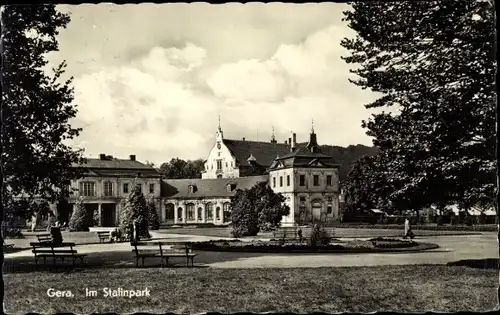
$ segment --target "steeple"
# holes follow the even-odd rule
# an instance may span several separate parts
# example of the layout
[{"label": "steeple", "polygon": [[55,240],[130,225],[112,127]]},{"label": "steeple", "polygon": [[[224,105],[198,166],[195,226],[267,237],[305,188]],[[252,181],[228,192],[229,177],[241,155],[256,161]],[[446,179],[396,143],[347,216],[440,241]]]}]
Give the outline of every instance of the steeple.
[{"label": "steeple", "polygon": [[314,121],[312,121],[312,124],[310,138],[309,142],[306,147],[309,151],[314,152],[312,153],[320,152],[318,144],[316,135],[314,131]]},{"label": "steeple", "polygon": [[218,128],[216,134],[217,141],[222,141],[223,137],[223,132],[221,126],[220,114],[218,117]]},{"label": "steeple", "polygon": [[271,141],[269,142],[273,143],[277,143],[277,142],[275,138],[274,130],[274,126],[272,126],[272,134]]}]

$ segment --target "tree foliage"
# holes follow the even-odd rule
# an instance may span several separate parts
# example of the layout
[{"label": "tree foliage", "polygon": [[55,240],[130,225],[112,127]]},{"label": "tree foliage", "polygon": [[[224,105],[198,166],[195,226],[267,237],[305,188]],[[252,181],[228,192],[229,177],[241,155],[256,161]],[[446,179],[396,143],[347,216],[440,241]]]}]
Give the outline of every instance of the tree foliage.
[{"label": "tree foliage", "polygon": [[384,170],[378,154],[374,156],[364,156],[355,162],[349,172],[344,186],[345,198],[346,216],[367,210],[375,208],[383,209],[387,211],[390,207],[389,202],[390,187],[388,185]]},{"label": "tree foliage", "polygon": [[160,226],[160,222],[157,210],[156,203],[154,198],[150,197],[147,202],[148,212],[148,219],[149,227],[153,230],[158,230]]},{"label": "tree foliage", "polygon": [[379,93],[380,97],[365,107],[388,110],[375,115],[363,124],[379,149],[391,191],[390,198],[400,207],[416,209],[433,204],[463,203],[466,207],[481,201],[490,203],[494,198],[496,160],[494,155],[495,141],[495,72],[496,66],[495,43],[495,18],[494,7],[490,1],[457,0],[449,1],[356,2],[351,4],[353,9],[344,13],[349,27],[358,33],[355,38],[342,40],[341,45],[350,51],[350,55],[342,59],[357,67],[350,71],[358,76],[351,82],[363,88]]},{"label": "tree foliage", "polygon": [[29,198],[35,196],[54,201],[67,191],[61,189],[72,179],[80,175],[79,170],[71,167],[72,163],[81,161],[81,153],[62,143],[79,135],[80,129],[72,127],[69,122],[78,112],[73,103],[73,90],[71,86],[71,78],[63,83],[61,77],[66,66],[64,61],[50,72],[45,69],[48,63],[45,58],[47,53],[58,50],[57,35],[60,29],[66,27],[70,20],[68,15],[58,12],[52,3],[42,5],[14,5],[2,7],[2,125],[1,129],[2,139],[2,170],[4,175],[3,198],[8,194],[16,196],[22,194]]},{"label": "tree foliage", "polygon": [[192,160],[194,161],[188,160],[187,161],[177,158],[173,158],[170,162],[161,164],[159,169],[160,173],[164,175],[167,179],[177,179],[190,178],[188,179],[197,178],[201,178],[201,173],[204,169],[204,162],[202,159]]},{"label": "tree foliage", "polygon": [[149,237],[149,224],[148,220],[149,216],[148,211],[148,205],[139,185],[134,185],[125,202],[125,204],[120,214],[120,227],[125,230],[135,221],[138,226],[138,232],[141,237]]},{"label": "tree foliage", "polygon": [[289,215],[290,209],[285,203],[285,197],[280,194],[275,194],[271,188],[265,183],[260,183],[249,189],[241,190],[237,190],[235,195],[231,199],[231,207],[232,233],[235,237],[248,236],[253,236],[257,235],[259,231],[270,231],[279,227],[283,216]]},{"label": "tree foliage", "polygon": [[68,225],[69,231],[89,231],[89,226],[88,226],[90,221],[88,215],[89,215],[87,209],[86,209],[82,198],[78,198],[74,205],[74,208],[70,219]]}]

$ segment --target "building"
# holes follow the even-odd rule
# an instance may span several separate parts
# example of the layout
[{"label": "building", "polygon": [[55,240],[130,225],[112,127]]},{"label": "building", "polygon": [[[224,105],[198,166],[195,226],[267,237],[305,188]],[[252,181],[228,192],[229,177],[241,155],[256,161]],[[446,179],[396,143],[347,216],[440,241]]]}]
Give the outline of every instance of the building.
[{"label": "building", "polygon": [[240,177],[265,174],[268,167],[269,168],[276,157],[285,155],[296,149],[296,136],[294,132],[286,143],[278,143],[273,135],[269,142],[257,141],[250,141],[245,139],[237,140],[225,139],[220,124],[219,125],[215,139],[214,145],[210,151],[205,163],[205,168],[202,174],[202,179],[227,178],[236,178]]},{"label": "building", "polygon": [[219,125],[216,144],[209,154],[202,179],[164,179],[155,169],[136,160],[136,155],[130,155],[129,159],[119,159],[102,154],[96,159],[87,159],[85,164],[73,166],[84,168],[84,177],[71,183],[71,187],[74,192],[66,204],[57,204],[56,216],[63,222],[68,222],[74,203],[81,197],[90,217],[97,211],[100,226],[110,227],[119,225],[119,216],[125,200],[133,185],[140,185],[145,197],[153,197],[156,201],[160,221],[164,224],[191,224],[212,223],[218,225],[230,222],[230,200],[238,189],[248,189],[259,183],[266,182],[275,192],[283,194],[291,211],[290,215],[283,218],[282,225],[292,225],[296,222],[310,222],[314,220],[336,219],[339,215],[339,166],[332,157],[321,152],[314,129],[311,132],[309,142],[303,146],[297,146],[294,133],[286,144],[278,144],[273,140],[268,143],[246,141],[226,140]]},{"label": "building", "polygon": [[161,206],[161,176],[155,169],[136,160],[136,155],[130,155],[129,159],[118,159],[101,153],[98,159],[87,158],[85,164],[73,166],[84,168],[84,177],[71,182],[71,188],[73,192],[66,205],[58,204],[57,215],[60,221],[65,222],[69,221],[70,215],[77,198],[81,198],[91,218],[95,210],[99,211],[100,225],[106,227],[118,226],[119,220],[119,214],[125,200],[132,188],[132,185],[140,185],[145,196],[150,196],[156,199],[158,210]]}]

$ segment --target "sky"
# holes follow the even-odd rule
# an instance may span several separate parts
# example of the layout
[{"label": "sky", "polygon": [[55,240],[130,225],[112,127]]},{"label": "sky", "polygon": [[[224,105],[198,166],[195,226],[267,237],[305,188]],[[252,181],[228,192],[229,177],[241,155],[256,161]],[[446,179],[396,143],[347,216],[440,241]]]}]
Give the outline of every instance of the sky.
[{"label": "sky", "polygon": [[72,124],[83,129],[79,137],[69,143],[84,150],[85,157],[97,157],[101,152],[121,159],[135,153],[138,160],[160,164],[176,157],[187,159],[206,158],[214,143],[219,118],[225,138],[269,141],[273,130],[277,141],[284,142],[294,131],[298,142],[308,141],[312,123],[320,144],[345,146],[358,144],[373,145],[361,126],[362,120],[369,118],[373,112],[363,107],[377,98],[374,93],[360,88],[349,82],[351,66],[340,59],[349,53],[339,45],[342,38],[356,36],[341,19],[347,4],[335,3],[303,4],[263,3],[239,4],[175,3],[171,4],[143,4],[135,5],[93,4],[57,6],[60,11],[70,13],[71,21],[58,35],[59,51],[46,56],[51,65],[67,60],[67,76],[72,76],[78,113]]}]

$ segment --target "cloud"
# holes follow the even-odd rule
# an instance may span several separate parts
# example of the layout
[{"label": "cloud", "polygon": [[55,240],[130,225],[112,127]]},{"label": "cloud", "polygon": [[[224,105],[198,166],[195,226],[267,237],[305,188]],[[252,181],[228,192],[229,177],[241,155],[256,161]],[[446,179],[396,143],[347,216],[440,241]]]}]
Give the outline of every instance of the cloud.
[{"label": "cloud", "polygon": [[[90,64],[70,64],[71,74],[75,74],[75,101],[79,111],[74,125],[84,127],[81,136],[71,143],[85,148],[87,157],[103,153],[124,157],[135,153],[140,161],[148,160],[160,163],[178,157],[185,159],[205,158],[213,144],[218,114],[221,118],[225,137],[236,139],[244,137],[250,140],[270,140],[273,125],[278,142],[288,139],[291,130],[297,133],[298,141],[308,141],[312,119],[320,143],[336,145],[372,144],[360,125],[371,114],[362,106],[374,100],[373,93],[361,90],[347,81],[350,66],[339,58],[347,54],[339,45],[341,38],[349,35],[347,28],[331,21],[326,25],[327,15],[319,8],[310,17],[321,19],[315,27],[300,15],[302,11],[288,6],[280,7],[295,13],[287,15],[255,15],[251,9],[233,11],[244,22],[234,21],[234,15],[222,15],[210,6],[211,15],[201,13],[183,28],[173,25],[171,29],[150,26],[152,31],[130,29],[117,31],[118,37],[107,36],[106,41],[111,50],[97,53],[99,47],[87,43],[76,53],[79,57],[86,56],[96,60]],[[154,22],[165,18],[151,9],[147,15]],[[97,29],[103,32],[117,27],[112,24],[105,28],[99,25]],[[100,35],[94,31],[90,37],[95,42]],[[119,21],[116,12],[109,16],[110,20]],[[99,10],[95,18],[108,16]],[[136,24],[136,20],[129,13],[126,17]],[[191,15],[182,10],[178,14],[186,17]],[[270,28],[264,33],[262,25]],[[125,36],[128,31],[135,36]],[[116,7],[117,12],[126,9]],[[177,18],[169,11],[172,19]],[[128,46],[123,41],[131,41]],[[118,48],[124,52],[118,54]]]}]

